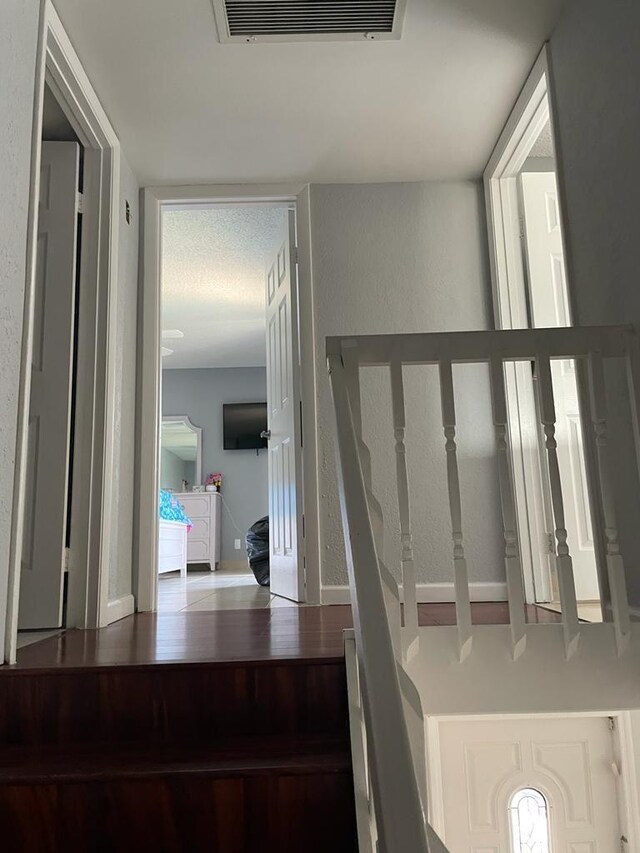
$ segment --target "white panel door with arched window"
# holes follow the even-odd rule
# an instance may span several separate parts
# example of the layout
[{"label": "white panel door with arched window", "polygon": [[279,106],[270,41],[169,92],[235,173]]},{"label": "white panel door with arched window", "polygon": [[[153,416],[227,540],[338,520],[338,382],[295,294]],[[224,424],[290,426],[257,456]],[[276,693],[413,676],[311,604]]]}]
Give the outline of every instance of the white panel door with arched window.
[{"label": "white panel door with arched window", "polygon": [[621,832],[613,738],[608,718],[529,718],[451,721],[440,723],[440,763],[442,768],[444,841],[450,853],[620,853]]}]

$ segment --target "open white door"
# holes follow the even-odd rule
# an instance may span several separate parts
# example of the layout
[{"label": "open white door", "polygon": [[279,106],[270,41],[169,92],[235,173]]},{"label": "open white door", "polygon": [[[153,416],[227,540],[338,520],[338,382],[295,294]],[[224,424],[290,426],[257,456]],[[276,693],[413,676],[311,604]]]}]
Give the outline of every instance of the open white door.
[{"label": "open white door", "polygon": [[[573,560],[577,600],[581,601],[596,600],[600,597],[596,559],[592,531],[575,366],[572,360],[552,361],[552,375],[556,406],[558,453],[568,535],[568,544]],[[522,173],[522,194],[524,210],[532,326],[539,328],[571,326],[567,289],[561,225],[555,172]]]},{"label": "open white door", "polygon": [[60,627],[63,619],[64,563],[69,465],[71,402],[77,239],[77,201],[80,148],[75,142],[43,142],[42,147],[40,198],[39,202],[33,349],[29,418],[28,461],[18,629]]},{"label": "open white door", "polygon": [[272,593],[296,601],[304,600],[304,576],[303,533],[300,502],[302,498],[301,479],[301,439],[298,340],[298,318],[295,243],[295,212],[290,210],[277,251],[268,259],[266,285],[267,373],[268,430],[269,434],[268,457],[270,536],[270,585]]}]

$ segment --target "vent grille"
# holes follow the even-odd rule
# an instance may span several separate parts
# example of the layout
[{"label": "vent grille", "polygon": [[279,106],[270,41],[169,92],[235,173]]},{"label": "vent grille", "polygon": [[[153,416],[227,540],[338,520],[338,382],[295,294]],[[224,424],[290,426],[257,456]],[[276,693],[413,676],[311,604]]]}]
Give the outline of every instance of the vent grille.
[{"label": "vent grille", "polygon": [[406,0],[213,0],[221,41],[268,41],[357,39],[399,38],[400,11],[403,11]]}]

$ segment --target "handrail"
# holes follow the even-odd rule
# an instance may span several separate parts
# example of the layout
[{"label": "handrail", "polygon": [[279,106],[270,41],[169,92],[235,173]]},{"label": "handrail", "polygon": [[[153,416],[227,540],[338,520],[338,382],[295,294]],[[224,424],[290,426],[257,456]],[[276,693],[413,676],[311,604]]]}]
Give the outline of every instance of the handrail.
[{"label": "handrail", "polygon": [[379,563],[369,511],[366,485],[360,460],[360,453],[342,358],[334,355],[328,358],[336,421],[338,474],[342,519],[344,528],[357,652],[363,678],[363,704],[369,746],[369,757],[379,848],[386,853],[428,853],[427,829],[413,762],[403,706],[394,647],[386,611],[383,586],[378,567]]},{"label": "handrail", "polygon": [[[474,630],[471,620],[461,507],[456,438],[456,413],[451,368],[453,364],[486,362],[489,370],[504,539],[504,555],[509,604],[512,656],[515,661],[526,652],[527,630],[524,613],[524,586],[517,533],[504,367],[511,361],[535,361],[546,462],[553,513],[556,564],[560,589],[565,656],[575,655],[580,639],[572,559],[568,549],[556,438],[556,419],[551,363],[553,359],[575,359],[584,363],[589,381],[587,413],[593,429],[604,540],[618,656],[629,650],[630,624],[623,559],[619,547],[608,450],[608,419],[602,359],[624,358],[637,442],[640,419],[640,350],[635,330],[630,326],[549,329],[328,337],[327,355],[336,424],[337,473],[354,623],[356,654],[362,700],[354,704],[363,715],[378,849],[387,853],[423,853],[447,850],[427,822],[426,757],[417,737],[421,714],[420,699],[407,669],[420,644],[417,611],[405,439],[406,424],[403,376],[404,365],[437,364],[439,373],[452,535],[459,660],[472,655]],[[372,456],[363,439],[359,376],[361,366],[389,367],[401,542],[400,587],[382,561],[384,524],[380,505],[372,492]]]},{"label": "handrail", "polygon": [[623,357],[631,355],[631,342],[636,338],[633,326],[591,326],[542,329],[366,335],[353,336],[328,337],[326,343],[327,356],[334,355],[341,357],[345,347],[357,347],[359,366],[374,366],[389,365],[396,358],[406,365],[433,364],[449,359],[454,363],[487,362],[493,356],[501,356],[510,360],[534,360],[537,354],[544,352],[551,358],[569,359],[588,356],[590,352],[597,351],[606,357]]}]

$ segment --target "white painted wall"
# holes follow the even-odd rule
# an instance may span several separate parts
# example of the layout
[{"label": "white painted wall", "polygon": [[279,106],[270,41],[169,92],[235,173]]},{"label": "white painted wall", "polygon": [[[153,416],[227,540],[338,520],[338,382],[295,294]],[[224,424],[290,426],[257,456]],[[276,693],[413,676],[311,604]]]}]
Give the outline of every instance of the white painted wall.
[{"label": "white painted wall", "polygon": [[[266,401],[266,369],[262,367],[249,368],[217,368],[164,370],[162,376],[162,415],[188,415],[193,424],[202,428],[202,446],[203,476],[219,470],[224,474],[222,492],[225,503],[222,508],[221,539],[221,561],[225,563],[241,561],[246,565],[245,533],[249,526],[268,513],[268,478],[266,449],[256,454],[255,450],[223,450],[223,403]],[[241,550],[234,550],[235,538],[241,538]]]},{"label": "white painted wall", "polygon": [[[640,288],[638,278],[640,267],[640,159],[637,152],[640,135],[640,112],[638,102],[640,71],[640,5],[634,0],[570,0],[551,40],[552,83],[557,109],[559,180],[565,203],[568,266],[575,303],[575,319],[579,324],[640,323]],[[640,539],[637,535],[640,501],[633,462],[633,445],[621,377],[612,375],[609,385],[612,420],[617,503],[622,549],[625,556],[631,602],[640,605]]]},{"label": "white painted wall", "polygon": [[[115,295],[117,323],[116,356],[114,456],[112,523],[110,538],[109,600],[117,599],[132,592],[134,478],[136,363],[138,283],[139,208],[138,202],[139,190],[138,183],[127,162],[125,155],[121,153],[119,232],[118,289]],[[125,216],[125,201],[129,201],[132,220],[127,224]]]},{"label": "white painted wall", "polygon": [[[491,327],[485,226],[480,185],[474,182],[355,185],[314,185],[311,189],[311,210],[317,365],[322,578],[324,586],[347,584],[342,533],[336,487],[333,438],[334,424],[324,348],[326,335],[336,335],[482,329]],[[446,484],[444,441],[441,425],[439,391],[434,368],[410,368],[406,379],[408,415],[407,446],[411,484],[415,552],[419,581],[452,581],[452,555]],[[455,374],[459,406],[459,456],[463,495],[464,525],[471,581],[503,581],[503,550],[488,378],[481,368],[464,368]],[[382,504],[389,531],[385,556],[388,567],[395,571],[400,560],[394,450],[388,382],[379,369],[370,369],[371,376],[363,380],[364,432],[374,456],[374,490]]]},{"label": "white painted wall", "polygon": [[29,195],[33,104],[35,83],[39,9],[39,0],[4,0],[0,5],[0,300],[0,474],[0,637],[4,636],[15,460],[19,376],[23,322],[28,203]]}]

